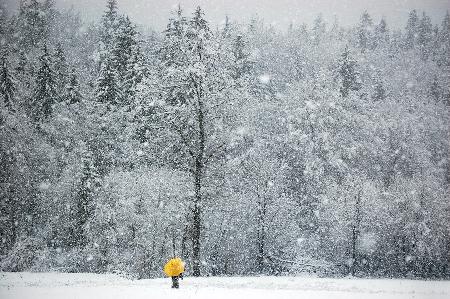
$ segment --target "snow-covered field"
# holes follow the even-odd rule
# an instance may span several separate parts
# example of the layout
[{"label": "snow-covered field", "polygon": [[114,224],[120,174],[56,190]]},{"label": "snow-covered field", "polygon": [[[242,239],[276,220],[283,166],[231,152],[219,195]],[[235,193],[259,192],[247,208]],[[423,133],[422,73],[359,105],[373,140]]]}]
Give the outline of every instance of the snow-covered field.
[{"label": "snow-covered field", "polygon": [[133,281],[113,275],[79,274],[45,273],[0,273],[0,299],[16,299],[49,299],[60,298],[65,299],[80,298],[104,299],[128,298],[137,299],[141,298],[150,299],[186,299],[193,298],[200,299],[225,298],[229,299],[250,298],[267,299],[300,298],[304,299],[333,298],[359,299],[384,298],[450,298],[450,281],[381,280],[351,279],[329,279],[294,277],[222,277],[198,278],[188,277],[181,281],[181,288],[176,290],[170,288],[170,279],[157,279]]}]

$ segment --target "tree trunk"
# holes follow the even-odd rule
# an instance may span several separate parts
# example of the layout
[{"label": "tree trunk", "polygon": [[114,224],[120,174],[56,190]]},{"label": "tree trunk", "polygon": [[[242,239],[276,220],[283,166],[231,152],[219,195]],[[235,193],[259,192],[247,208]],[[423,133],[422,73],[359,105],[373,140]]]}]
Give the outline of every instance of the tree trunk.
[{"label": "tree trunk", "polygon": [[259,195],[258,210],[258,249],[257,262],[258,270],[260,274],[264,271],[265,247],[265,222],[266,208],[266,204],[264,196],[263,196],[262,200],[260,196]]},{"label": "tree trunk", "polygon": [[202,96],[201,89],[197,89],[198,108],[197,113],[197,117],[199,132],[198,136],[199,140],[199,145],[195,161],[194,181],[195,194],[193,212],[193,228],[192,232],[193,252],[193,276],[200,276],[200,252],[201,246],[200,242],[201,232],[201,214],[202,192],[202,179],[204,164],[205,138],[204,120]]},{"label": "tree trunk", "polygon": [[357,197],[356,198],[354,219],[352,227],[352,261],[350,271],[351,275],[354,276],[356,272],[357,262],[357,245],[359,234],[360,223],[361,219],[360,220],[361,199],[361,191],[358,191]]}]

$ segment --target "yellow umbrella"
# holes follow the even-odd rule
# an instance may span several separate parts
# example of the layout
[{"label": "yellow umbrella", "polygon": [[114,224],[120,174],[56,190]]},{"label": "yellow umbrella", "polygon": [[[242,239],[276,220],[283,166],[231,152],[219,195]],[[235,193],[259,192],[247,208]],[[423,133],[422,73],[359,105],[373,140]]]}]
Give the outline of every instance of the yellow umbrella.
[{"label": "yellow umbrella", "polygon": [[182,273],[183,273],[185,269],[184,265],[186,264],[180,259],[182,258],[174,258],[170,260],[169,260],[164,267],[164,272],[167,276],[171,277],[174,276],[178,276]]}]

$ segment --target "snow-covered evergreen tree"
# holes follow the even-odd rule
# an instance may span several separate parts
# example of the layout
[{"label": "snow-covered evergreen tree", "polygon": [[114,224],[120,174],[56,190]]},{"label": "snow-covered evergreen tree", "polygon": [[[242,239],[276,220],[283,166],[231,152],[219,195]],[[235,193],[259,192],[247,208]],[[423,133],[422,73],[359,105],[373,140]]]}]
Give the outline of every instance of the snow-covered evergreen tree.
[{"label": "snow-covered evergreen tree", "polygon": [[419,47],[421,54],[422,59],[426,60],[430,54],[430,48],[432,39],[433,29],[430,17],[425,14],[427,13],[424,12],[418,26],[417,44]]},{"label": "snow-covered evergreen tree", "polygon": [[357,67],[358,67],[356,62],[351,55],[348,45],[344,51],[341,55],[339,62],[338,70],[340,86],[339,88],[340,92],[343,97],[347,97],[352,91],[357,91],[361,89],[361,84],[359,74]]},{"label": "snow-covered evergreen tree", "polygon": [[112,57],[107,57],[102,63],[98,79],[97,78],[96,96],[96,100],[101,103],[106,104],[110,108],[113,106],[121,104],[122,96],[122,92],[119,85],[119,77],[115,68],[116,64]]},{"label": "snow-covered evergreen tree", "polygon": [[100,181],[99,178],[99,174],[94,163],[95,163],[93,156],[88,147],[84,152],[82,158],[82,171],[78,187],[78,191],[76,197],[76,203],[74,207],[73,216],[75,220],[75,224],[73,228],[72,243],[75,246],[81,246],[87,243],[85,231],[86,225],[94,213],[95,205],[93,195],[98,190]]},{"label": "snow-covered evergreen tree", "polygon": [[52,68],[53,68],[55,74],[55,78],[54,78],[56,86],[56,90],[58,98],[61,102],[64,95],[65,88],[68,82],[68,75],[69,69],[65,55],[61,44],[59,42],[56,47],[52,58],[53,64]]},{"label": "snow-covered evergreen tree", "polygon": [[102,16],[101,25],[101,31],[100,36],[103,48],[103,50],[107,51],[111,49],[114,43],[119,25],[119,16],[117,10],[117,0],[108,0],[106,10]]},{"label": "snow-covered evergreen tree", "polygon": [[53,110],[53,106],[57,101],[57,88],[55,78],[55,74],[52,68],[52,62],[51,57],[46,45],[45,44],[42,50],[42,54],[39,59],[40,64],[37,72],[36,79],[34,95],[31,103],[32,107],[31,107],[34,119],[38,122],[42,122],[51,116]]},{"label": "snow-covered evergreen tree", "polygon": [[361,52],[365,52],[368,49],[372,49],[373,47],[374,40],[373,27],[373,23],[372,19],[367,11],[365,11],[362,15],[360,19],[360,23],[358,29],[358,44],[361,50]]},{"label": "snow-covered evergreen tree", "polygon": [[8,63],[7,58],[4,52],[0,58],[0,93],[2,96],[3,101],[2,106],[4,105],[7,109],[12,110],[14,106],[14,100],[16,89],[16,83],[14,78],[11,72],[10,66]]},{"label": "snow-covered evergreen tree", "polygon": [[71,104],[79,103],[82,99],[82,96],[79,89],[79,85],[75,69],[72,69],[69,76],[69,79],[64,91],[64,102]]},{"label": "snow-covered evergreen tree", "polygon": [[409,15],[406,27],[406,36],[405,45],[407,49],[410,49],[414,47],[416,43],[417,39],[418,30],[419,24],[419,18],[416,10],[412,10],[409,14]]}]

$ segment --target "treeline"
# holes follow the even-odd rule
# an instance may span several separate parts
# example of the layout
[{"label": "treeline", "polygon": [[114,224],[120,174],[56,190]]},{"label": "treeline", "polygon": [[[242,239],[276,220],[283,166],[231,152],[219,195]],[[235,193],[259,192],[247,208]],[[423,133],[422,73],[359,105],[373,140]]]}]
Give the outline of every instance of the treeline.
[{"label": "treeline", "polygon": [[449,107],[450,103],[450,18],[448,11],[441,24],[433,24],[426,13],[411,12],[404,30],[390,29],[385,19],[375,22],[366,11],[355,26],[344,28],[336,20],[329,25],[319,16],[312,25],[291,26],[283,33],[255,18],[245,25],[227,21],[220,29],[208,24],[200,7],[189,17],[178,8],[162,33],[138,30],[128,17],[120,14],[115,0],[109,0],[99,23],[85,25],[74,10],[57,11],[52,0],[21,0],[18,12],[9,12],[0,6],[0,162],[0,264],[2,271],[67,271],[118,272],[140,278],[162,276],[162,264],[174,254],[186,259],[188,272],[194,275],[231,275],[316,273],[320,275],[450,278],[450,161]]}]

